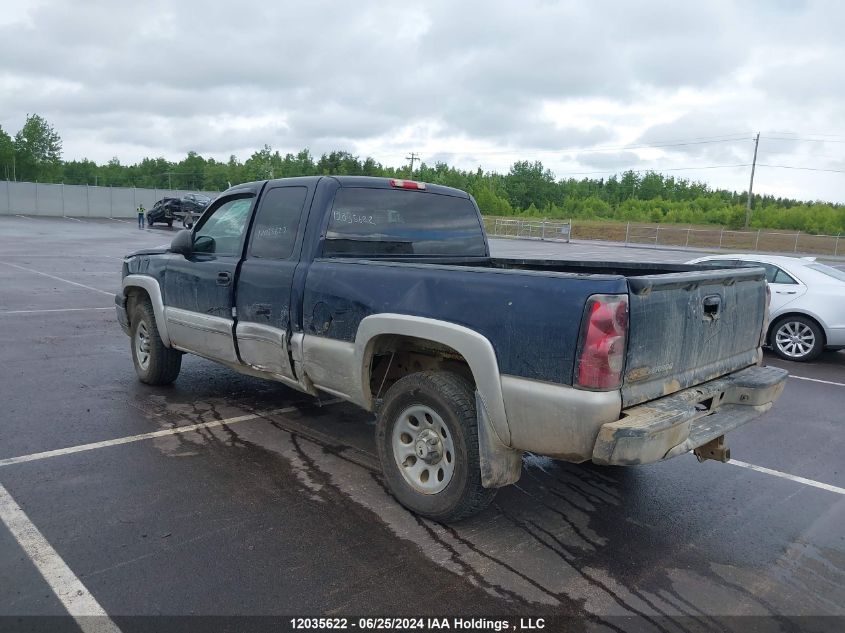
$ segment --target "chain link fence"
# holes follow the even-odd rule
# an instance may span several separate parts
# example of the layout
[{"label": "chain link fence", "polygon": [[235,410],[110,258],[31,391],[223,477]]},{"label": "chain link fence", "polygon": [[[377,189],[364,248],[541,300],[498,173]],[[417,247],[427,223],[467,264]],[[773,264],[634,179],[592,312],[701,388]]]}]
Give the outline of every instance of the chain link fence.
[{"label": "chain link fence", "polygon": [[525,220],[517,219],[492,218],[484,217],[485,228],[489,236],[569,242],[572,225],[571,221]]},{"label": "chain link fence", "polygon": [[731,230],[720,228],[698,228],[673,225],[584,221],[571,221],[526,220],[505,218],[484,217],[485,226],[490,237],[500,237],[553,240],[568,242],[572,239],[606,241],[633,245],[738,251],[786,253],[808,255],[845,256],[845,235],[816,235],[798,231],[756,230]]}]

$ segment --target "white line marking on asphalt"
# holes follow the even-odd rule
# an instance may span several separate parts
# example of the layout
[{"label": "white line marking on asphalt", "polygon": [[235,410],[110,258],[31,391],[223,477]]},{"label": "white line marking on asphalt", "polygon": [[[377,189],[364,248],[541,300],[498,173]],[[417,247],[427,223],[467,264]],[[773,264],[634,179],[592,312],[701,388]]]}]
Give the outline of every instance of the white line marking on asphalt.
[{"label": "white line marking on asphalt", "polygon": [[1,264],[22,270],[40,275],[90,290],[113,297],[115,293],[105,291],[83,284],[58,277],[29,268],[6,262],[0,261]]},{"label": "white line marking on asphalt", "polygon": [[744,468],[786,479],[842,495],[845,495],[845,488],[843,488],[819,482],[768,468],[759,466],[736,460],[731,459],[727,463]]},{"label": "white line marking on asphalt", "polygon": [[791,375],[790,373],[789,377],[796,379],[832,385],[845,387],[845,383],[824,380],[807,377]]},{"label": "white line marking on asphalt", "polygon": [[80,219],[67,216],[64,216],[64,219],[69,220],[80,222],[82,222],[84,221]]},{"label": "white line marking on asphalt", "polygon": [[17,215],[15,216],[21,218],[26,219],[32,221],[34,221],[34,219],[24,215]]},{"label": "white line marking on asphalt", "polygon": [[[299,410],[297,405],[253,414],[248,414],[225,419],[188,425],[130,436],[36,453],[22,456],[0,459],[0,467],[45,459],[58,456],[82,452],[118,445],[126,444],[160,437],[185,433],[201,429],[207,429],[262,418],[267,416],[288,413]],[[344,401],[338,398],[320,402],[320,406],[327,406]]]},{"label": "white line marking on asphalt", "polygon": [[18,310],[4,311],[0,311],[0,315],[30,314],[47,313],[55,313],[79,311],[90,311],[111,310],[115,308],[112,306],[108,307],[78,308],[48,309]]},{"label": "white line marking on asphalt", "polygon": [[124,220],[115,218],[107,218],[113,221],[124,223],[130,223],[128,220]]},{"label": "white line marking on asphalt", "polygon": [[36,527],[5,488],[0,483],[0,518],[6,526],[58,598],[82,630],[88,633],[119,633],[120,630],[93,596]]}]

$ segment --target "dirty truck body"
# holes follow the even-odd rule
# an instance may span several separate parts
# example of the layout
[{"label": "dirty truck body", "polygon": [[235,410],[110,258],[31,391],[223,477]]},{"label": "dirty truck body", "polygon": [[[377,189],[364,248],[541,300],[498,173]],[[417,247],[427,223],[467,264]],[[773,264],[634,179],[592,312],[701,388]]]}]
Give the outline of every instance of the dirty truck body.
[{"label": "dirty truck body", "polygon": [[130,338],[133,360],[141,381],[163,385],[177,378],[183,352],[198,354],[243,373],[270,379],[310,394],[326,391],[377,413],[377,444],[387,483],[398,499],[416,512],[440,520],[456,520],[482,509],[497,488],[518,480],[525,450],[573,462],[631,465],[658,461],[693,450],[701,458],[728,459],[724,434],[767,411],[783,390],[786,372],[762,365],[761,334],[765,331],[768,296],[763,269],[706,270],[683,265],[501,259],[491,257],[478,208],[471,196],[455,189],[400,180],[324,176],[255,182],[231,188],[211,203],[192,231],[179,232],[169,250],[140,251],[124,259],[122,291],[115,298],[118,319]]}]

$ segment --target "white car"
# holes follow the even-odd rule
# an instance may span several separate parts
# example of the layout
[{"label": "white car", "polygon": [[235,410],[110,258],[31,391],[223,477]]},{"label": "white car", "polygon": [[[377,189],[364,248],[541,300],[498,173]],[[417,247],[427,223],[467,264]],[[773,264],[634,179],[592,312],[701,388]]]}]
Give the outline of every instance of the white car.
[{"label": "white car", "polygon": [[782,358],[795,361],[811,361],[825,349],[836,350],[845,348],[845,271],[818,262],[813,258],[802,258],[748,254],[721,254],[694,259],[687,263],[729,267],[761,267],[765,269],[771,292],[770,314],[770,324],[767,341],[775,353]]}]

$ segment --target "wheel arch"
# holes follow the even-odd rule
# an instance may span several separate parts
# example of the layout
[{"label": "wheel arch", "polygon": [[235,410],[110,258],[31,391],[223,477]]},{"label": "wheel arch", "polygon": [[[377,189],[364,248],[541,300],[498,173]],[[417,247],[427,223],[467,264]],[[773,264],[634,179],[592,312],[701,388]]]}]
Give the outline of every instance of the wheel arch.
[{"label": "wheel arch", "polygon": [[129,300],[130,294],[144,292],[149,299],[152,305],[156,321],[156,325],[161,339],[165,346],[171,347],[171,343],[167,330],[167,325],[165,317],[163,300],[160,286],[157,280],[151,277],[144,275],[131,274],[124,277],[122,285],[124,293]]},{"label": "wheel arch", "polygon": [[479,417],[486,416],[499,441],[505,446],[510,446],[511,439],[505,410],[498,364],[495,352],[489,340],[478,332],[454,323],[423,317],[389,313],[368,316],[361,321],[355,339],[355,364],[361,376],[361,389],[360,400],[369,410],[374,407],[374,395],[371,386],[373,368],[376,352],[390,349],[391,341],[401,348],[417,341],[430,343],[435,350],[443,350],[450,353],[450,360],[465,363],[471,380],[475,385],[483,411],[479,411]]}]

